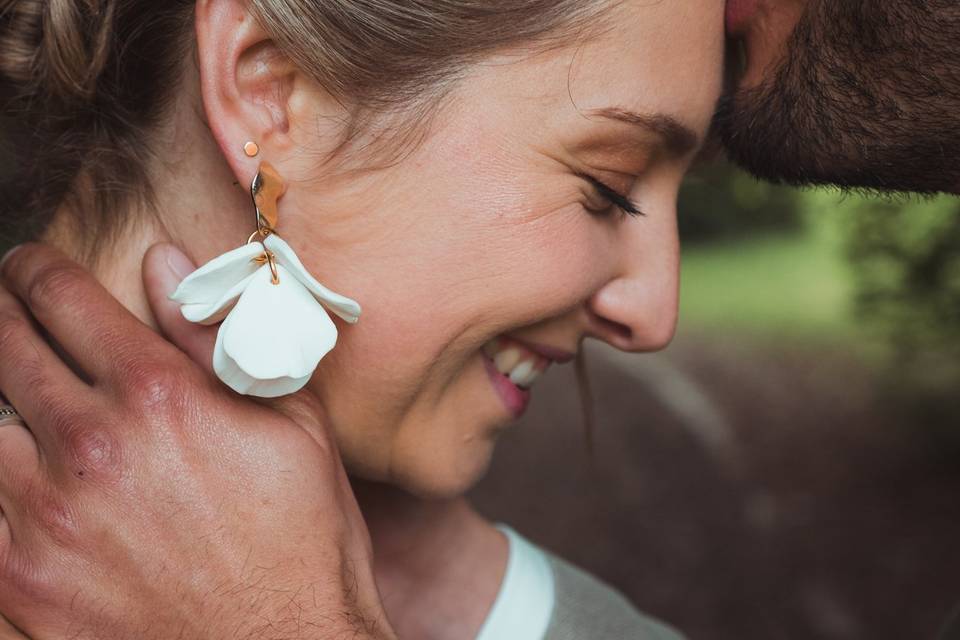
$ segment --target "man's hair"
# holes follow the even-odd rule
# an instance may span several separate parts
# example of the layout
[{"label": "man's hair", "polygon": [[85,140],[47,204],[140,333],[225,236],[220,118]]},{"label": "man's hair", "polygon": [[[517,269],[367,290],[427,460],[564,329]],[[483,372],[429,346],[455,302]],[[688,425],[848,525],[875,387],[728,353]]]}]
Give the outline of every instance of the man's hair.
[{"label": "man's hair", "polygon": [[939,192],[960,190],[960,4],[954,0],[860,0],[856,1],[812,0],[788,43],[784,58],[773,78],[754,88],[737,91],[723,99],[715,124],[732,159],[762,179],[795,185],[822,184],[887,191]]}]

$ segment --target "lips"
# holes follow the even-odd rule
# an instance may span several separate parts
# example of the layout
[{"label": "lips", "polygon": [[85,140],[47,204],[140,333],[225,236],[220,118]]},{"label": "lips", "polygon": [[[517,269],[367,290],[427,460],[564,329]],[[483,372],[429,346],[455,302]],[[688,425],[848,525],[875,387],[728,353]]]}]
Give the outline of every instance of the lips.
[{"label": "lips", "polygon": [[493,386],[501,400],[513,418],[516,419],[522,416],[528,406],[530,398],[530,391],[517,386],[506,376],[498,371],[493,361],[487,357],[483,357],[485,369]]},{"label": "lips", "polygon": [[520,417],[524,412],[530,399],[530,387],[549,366],[553,362],[566,362],[573,358],[574,354],[560,348],[518,340],[512,336],[501,335],[494,338],[484,345],[482,352],[485,368],[492,384],[507,409],[514,418]]},{"label": "lips", "polygon": [[758,0],[727,0],[726,9],[726,29],[728,36],[735,37],[743,35],[757,11],[758,7]]}]

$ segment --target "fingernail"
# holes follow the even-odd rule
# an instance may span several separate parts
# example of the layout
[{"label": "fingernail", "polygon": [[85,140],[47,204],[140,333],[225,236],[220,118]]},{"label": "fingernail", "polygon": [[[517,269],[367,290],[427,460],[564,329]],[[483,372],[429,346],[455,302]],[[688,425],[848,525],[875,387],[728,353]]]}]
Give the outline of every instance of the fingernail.
[{"label": "fingernail", "polygon": [[21,245],[16,245],[11,248],[5,253],[0,261],[0,269],[2,269],[5,264],[10,257],[18,250],[23,246]]},{"label": "fingernail", "polygon": [[190,259],[182,252],[178,248],[171,246],[166,253],[166,262],[171,272],[177,276],[181,281],[192,273],[196,268]]}]

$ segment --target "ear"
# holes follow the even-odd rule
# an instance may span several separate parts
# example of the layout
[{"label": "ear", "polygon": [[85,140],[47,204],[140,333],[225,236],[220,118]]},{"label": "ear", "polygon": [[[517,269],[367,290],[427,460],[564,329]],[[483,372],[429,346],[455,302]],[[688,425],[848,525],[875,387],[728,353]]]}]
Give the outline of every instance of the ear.
[{"label": "ear", "polygon": [[[242,185],[250,185],[261,158],[266,158],[279,167],[280,158],[289,156],[295,145],[291,135],[291,117],[303,117],[291,112],[292,95],[296,87],[302,85],[300,73],[280,51],[248,9],[249,3],[241,0],[198,0],[196,10],[196,31],[201,95],[208,124],[234,174]],[[260,146],[258,158],[250,158],[243,152],[246,141],[254,141]]]}]

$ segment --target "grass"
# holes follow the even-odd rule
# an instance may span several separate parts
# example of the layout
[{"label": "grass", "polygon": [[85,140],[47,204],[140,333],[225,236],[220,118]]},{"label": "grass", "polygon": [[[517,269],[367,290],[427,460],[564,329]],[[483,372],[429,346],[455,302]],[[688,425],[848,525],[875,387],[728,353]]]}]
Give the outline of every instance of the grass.
[{"label": "grass", "polygon": [[810,224],[804,232],[787,235],[760,236],[716,244],[690,246],[684,249],[681,284],[681,330],[750,333],[762,338],[820,339],[827,342],[857,338],[857,326],[852,315],[852,277],[844,260],[839,239],[834,224]]}]

